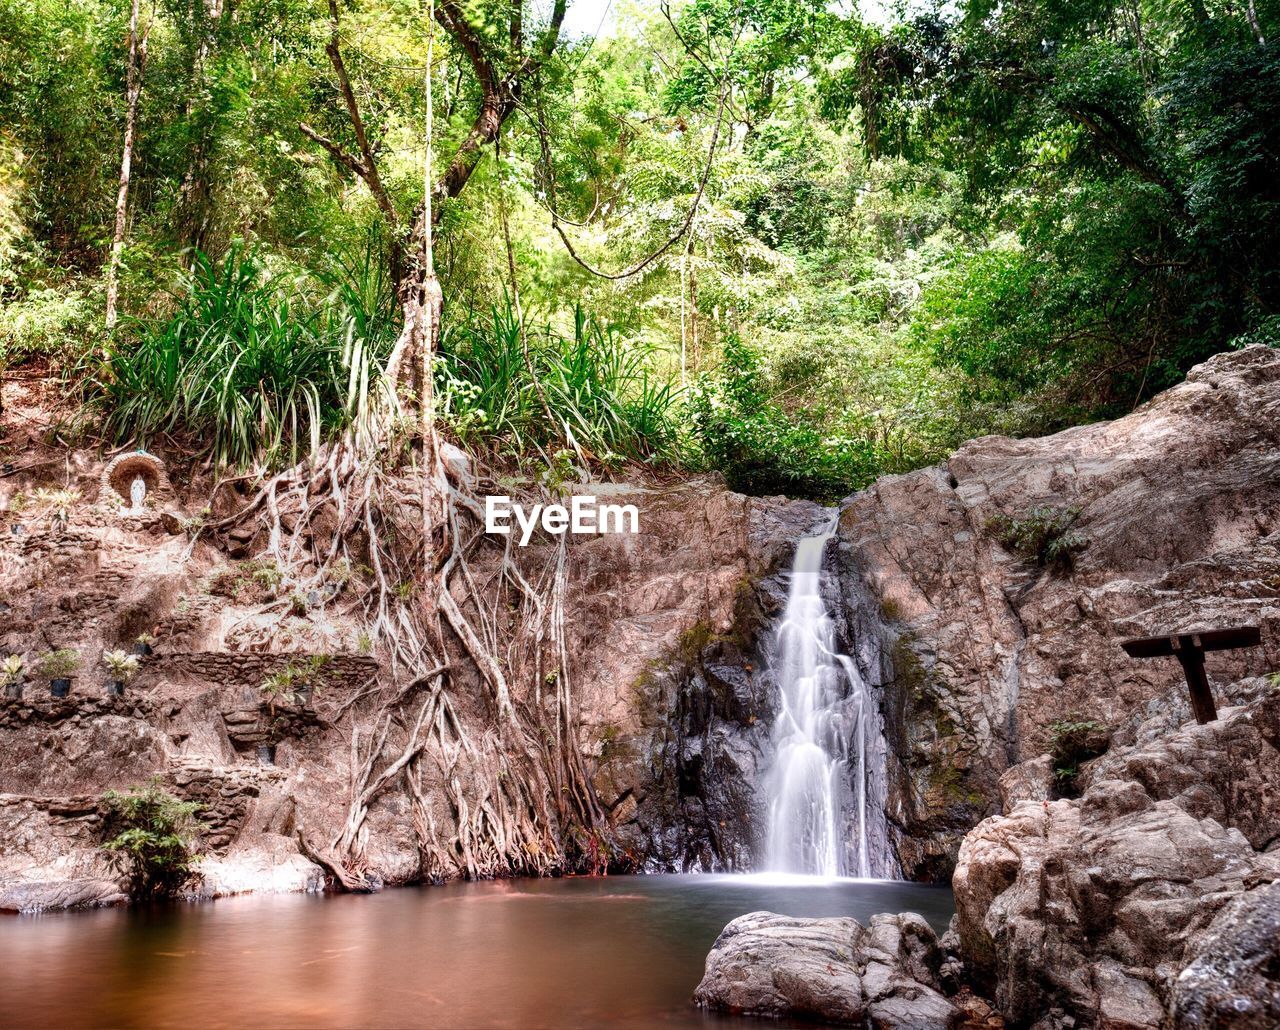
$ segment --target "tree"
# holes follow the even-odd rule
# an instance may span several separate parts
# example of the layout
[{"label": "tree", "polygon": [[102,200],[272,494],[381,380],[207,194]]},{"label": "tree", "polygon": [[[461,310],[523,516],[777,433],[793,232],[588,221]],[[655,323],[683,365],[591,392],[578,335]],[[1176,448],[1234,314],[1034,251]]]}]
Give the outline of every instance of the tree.
[{"label": "tree", "polygon": [[139,31],[139,0],[131,0],[126,71],[126,117],[115,214],[115,223],[106,278],[106,306],[105,323],[108,330],[114,327],[117,316],[118,274],[126,227],[128,198],[138,107],[147,55],[147,43],[154,17],[154,10],[145,27]]},{"label": "tree", "polygon": [[[456,0],[432,0],[430,14],[466,59],[479,94],[470,128],[454,148],[442,174],[434,179],[434,25],[429,33],[426,60],[427,131],[423,196],[414,208],[406,236],[385,185],[343,55],[338,0],[329,0],[330,34],[325,50],[336,77],[356,147],[354,151],[301,122],[299,129],[366,184],[384,218],[389,237],[388,260],[404,320],[383,374],[402,406],[419,408],[423,446],[422,535],[427,547],[427,566],[433,566],[434,540],[447,522],[447,483],[440,455],[435,413],[433,366],[440,336],[443,297],[434,262],[433,235],[445,202],[460,196],[484,156],[557,49],[568,0],[555,0],[549,22],[530,42],[524,19],[524,1],[465,7]],[[497,37],[488,29],[501,25],[507,30]]]},{"label": "tree", "polygon": [[940,361],[972,376],[977,395],[1005,401],[1037,390],[1062,421],[1121,412],[1176,381],[1191,365],[1274,319],[1280,306],[1280,266],[1273,243],[1280,230],[1280,57],[1263,40],[1275,7],[1210,9],[1201,3],[1137,5],[1113,0],[1046,0],[1004,5],[972,0],[952,16],[934,14],[858,41],[852,74],[833,82],[829,102],[859,107],[864,124],[876,124],[875,145],[912,160],[931,160],[964,173],[973,210],[984,218],[986,238],[1011,230],[990,252],[982,242],[954,255],[951,267],[926,296],[916,334]]}]

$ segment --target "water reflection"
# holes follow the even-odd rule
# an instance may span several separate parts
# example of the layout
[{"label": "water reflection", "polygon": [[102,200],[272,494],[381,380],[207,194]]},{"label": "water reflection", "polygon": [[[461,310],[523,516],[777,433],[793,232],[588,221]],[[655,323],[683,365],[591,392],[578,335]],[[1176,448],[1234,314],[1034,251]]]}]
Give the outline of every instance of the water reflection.
[{"label": "water reflection", "polygon": [[663,876],[500,882],[393,891],[370,897],[247,897],[200,905],[0,918],[0,1025],[77,1027],[370,1026],[472,1027],[707,1026],[718,1023],[688,1005],[708,949],[727,920],[757,908],[797,915],[852,915],[864,921],[877,911],[917,910],[941,932],[952,912],[950,891],[902,883],[715,876]]}]

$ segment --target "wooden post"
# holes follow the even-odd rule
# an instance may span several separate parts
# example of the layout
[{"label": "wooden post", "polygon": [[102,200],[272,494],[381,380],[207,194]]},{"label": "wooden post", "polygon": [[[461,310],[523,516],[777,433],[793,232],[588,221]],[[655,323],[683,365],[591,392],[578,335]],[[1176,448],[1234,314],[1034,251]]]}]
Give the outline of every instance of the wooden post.
[{"label": "wooden post", "polygon": [[1181,665],[1188,685],[1193,714],[1200,725],[1217,719],[1216,708],[1205,666],[1204,652],[1258,646],[1262,642],[1259,627],[1246,626],[1184,634],[1174,634],[1124,640],[1121,645],[1125,652],[1134,658],[1176,657]]},{"label": "wooden post", "polygon": [[1197,723],[1204,724],[1216,720],[1217,716],[1216,707],[1205,667],[1204,652],[1198,636],[1192,638],[1191,646],[1184,646],[1180,638],[1171,638],[1173,652],[1181,665],[1188,684],[1191,704]]}]

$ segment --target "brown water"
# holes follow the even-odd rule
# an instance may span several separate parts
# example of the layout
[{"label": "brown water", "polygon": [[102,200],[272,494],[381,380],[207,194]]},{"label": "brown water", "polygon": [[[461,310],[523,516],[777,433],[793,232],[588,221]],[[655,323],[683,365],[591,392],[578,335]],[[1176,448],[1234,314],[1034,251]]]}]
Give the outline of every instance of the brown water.
[{"label": "brown water", "polygon": [[865,922],[874,912],[919,911],[941,932],[953,910],[949,890],[902,883],[839,881],[818,885],[779,885],[749,877],[655,876],[495,882],[388,891],[375,896],[245,897],[205,904],[0,918],[0,1026],[29,1027],[705,1027],[731,1024],[700,1013],[689,1004],[711,944],[731,917],[761,909],[802,916],[851,915]]}]

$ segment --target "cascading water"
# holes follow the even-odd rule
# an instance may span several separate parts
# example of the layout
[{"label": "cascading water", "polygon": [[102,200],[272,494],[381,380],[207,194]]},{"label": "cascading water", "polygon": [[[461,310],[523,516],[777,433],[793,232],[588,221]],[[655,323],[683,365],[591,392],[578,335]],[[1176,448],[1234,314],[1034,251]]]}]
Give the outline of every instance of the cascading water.
[{"label": "cascading water", "polygon": [[834,523],[820,535],[801,539],[796,550],[787,605],[774,637],[773,666],[778,687],[779,709],[772,729],[773,761],[765,781],[769,802],[768,871],[825,876],[893,877],[884,811],[886,747],[879,708],[851,657],[838,653],[834,626],[820,592],[825,547],[834,532]]}]

